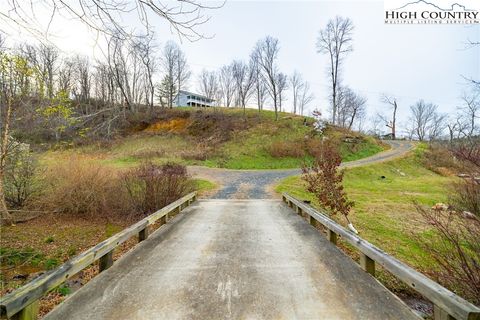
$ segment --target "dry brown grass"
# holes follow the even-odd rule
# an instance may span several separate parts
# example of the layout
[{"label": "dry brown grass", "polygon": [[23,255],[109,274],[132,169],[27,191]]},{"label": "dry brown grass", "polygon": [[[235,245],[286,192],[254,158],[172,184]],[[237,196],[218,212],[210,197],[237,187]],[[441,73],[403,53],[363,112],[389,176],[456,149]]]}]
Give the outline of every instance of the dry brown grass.
[{"label": "dry brown grass", "polygon": [[272,157],[279,158],[287,157],[298,158],[302,158],[306,155],[303,142],[299,141],[276,141],[271,144],[267,149],[267,150]]},{"label": "dry brown grass", "polygon": [[44,178],[45,188],[43,195],[37,199],[38,207],[51,211],[86,217],[111,215],[119,210],[117,209],[122,206],[122,193],[118,175],[114,170],[93,162],[81,160],[75,157],[71,157],[68,161],[63,162],[50,167],[47,171]]}]

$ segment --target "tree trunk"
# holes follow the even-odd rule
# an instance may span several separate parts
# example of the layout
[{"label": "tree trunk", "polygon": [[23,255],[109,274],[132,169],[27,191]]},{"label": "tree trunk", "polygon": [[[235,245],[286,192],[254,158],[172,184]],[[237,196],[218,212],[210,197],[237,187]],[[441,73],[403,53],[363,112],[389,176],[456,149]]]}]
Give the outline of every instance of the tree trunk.
[{"label": "tree trunk", "polygon": [[8,211],[6,204],[4,190],[4,170],[8,153],[8,143],[9,129],[11,117],[12,109],[12,104],[11,97],[7,95],[7,111],[5,116],[5,120],[2,134],[0,146],[0,224],[13,224],[13,220],[12,217]]},{"label": "tree trunk", "polygon": [[4,192],[3,188],[3,184],[4,176],[2,171],[0,174],[0,225],[4,225],[13,224],[13,218],[11,214],[8,211],[6,204]]},{"label": "tree trunk", "polygon": [[397,107],[397,103],[398,102],[394,101],[394,110],[393,114],[392,129],[392,139],[395,140],[396,138],[396,117]]}]

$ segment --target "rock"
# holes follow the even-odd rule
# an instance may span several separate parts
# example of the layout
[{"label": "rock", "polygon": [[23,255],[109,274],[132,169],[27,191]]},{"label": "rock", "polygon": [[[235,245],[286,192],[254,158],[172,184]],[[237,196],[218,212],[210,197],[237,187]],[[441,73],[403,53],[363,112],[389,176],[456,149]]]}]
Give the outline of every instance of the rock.
[{"label": "rock", "polygon": [[406,176],[406,174],[399,169],[396,169],[397,173],[401,175],[402,176]]},{"label": "rock", "polygon": [[433,210],[440,211],[445,211],[449,209],[448,205],[441,203],[436,203],[432,208]]},{"label": "rock", "polygon": [[463,211],[462,214],[463,217],[467,219],[476,219],[476,216],[472,213],[468,211]]},{"label": "rock", "polygon": [[456,175],[461,178],[468,178],[471,176],[468,174],[461,173],[461,174]]},{"label": "rock", "polygon": [[28,277],[28,275],[24,274],[18,274],[14,275],[12,279],[15,280],[26,280]]}]

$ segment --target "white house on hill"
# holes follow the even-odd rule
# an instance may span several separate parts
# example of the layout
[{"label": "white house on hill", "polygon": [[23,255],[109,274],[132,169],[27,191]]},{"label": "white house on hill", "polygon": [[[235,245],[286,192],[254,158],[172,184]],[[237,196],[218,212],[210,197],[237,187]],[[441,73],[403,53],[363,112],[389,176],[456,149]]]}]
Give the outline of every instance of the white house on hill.
[{"label": "white house on hill", "polygon": [[210,107],[214,105],[215,100],[202,95],[186,91],[180,90],[174,100],[174,104],[177,106],[183,106],[204,107]]}]

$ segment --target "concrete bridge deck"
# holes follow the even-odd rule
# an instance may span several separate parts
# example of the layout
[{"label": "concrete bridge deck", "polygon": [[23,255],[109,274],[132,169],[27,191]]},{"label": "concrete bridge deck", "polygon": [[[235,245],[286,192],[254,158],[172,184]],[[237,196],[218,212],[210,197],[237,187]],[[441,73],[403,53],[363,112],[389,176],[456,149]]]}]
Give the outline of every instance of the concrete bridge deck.
[{"label": "concrete bridge deck", "polygon": [[316,230],[280,201],[272,200],[204,200],[195,203],[122,258],[109,269],[96,277],[49,314],[45,319],[370,319],[418,319],[404,304],[329,242]]}]

